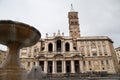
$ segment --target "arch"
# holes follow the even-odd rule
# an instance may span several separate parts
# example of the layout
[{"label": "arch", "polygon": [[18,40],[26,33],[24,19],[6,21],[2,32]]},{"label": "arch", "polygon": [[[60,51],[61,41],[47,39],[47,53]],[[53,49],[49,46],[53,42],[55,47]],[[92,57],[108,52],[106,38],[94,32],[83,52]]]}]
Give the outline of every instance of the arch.
[{"label": "arch", "polygon": [[46,57],[45,56],[41,54],[42,55],[37,56],[36,59],[45,59]]},{"label": "arch", "polygon": [[63,58],[65,57],[61,54],[56,54],[52,57],[57,58]]},{"label": "arch", "polygon": [[55,51],[60,52],[61,52],[61,40],[57,40],[56,44],[56,48],[57,50]]},{"label": "arch", "polygon": [[54,44],[50,43],[48,45],[48,51],[51,52],[53,51],[53,45]]},{"label": "arch", "polygon": [[70,51],[70,44],[67,42],[65,45],[65,51]]},{"label": "arch", "polygon": [[83,57],[78,54],[76,54],[70,57],[76,58],[78,58]]}]

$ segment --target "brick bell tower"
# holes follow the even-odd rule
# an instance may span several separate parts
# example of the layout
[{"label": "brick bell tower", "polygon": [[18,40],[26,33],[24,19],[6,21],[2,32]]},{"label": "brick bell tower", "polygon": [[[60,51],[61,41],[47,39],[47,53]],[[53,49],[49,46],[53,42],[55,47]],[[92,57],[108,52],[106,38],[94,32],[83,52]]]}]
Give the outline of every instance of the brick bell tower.
[{"label": "brick bell tower", "polygon": [[75,39],[80,37],[80,32],[79,25],[78,12],[74,11],[72,4],[71,3],[71,8],[70,12],[68,12],[69,26],[69,35],[73,38]]}]

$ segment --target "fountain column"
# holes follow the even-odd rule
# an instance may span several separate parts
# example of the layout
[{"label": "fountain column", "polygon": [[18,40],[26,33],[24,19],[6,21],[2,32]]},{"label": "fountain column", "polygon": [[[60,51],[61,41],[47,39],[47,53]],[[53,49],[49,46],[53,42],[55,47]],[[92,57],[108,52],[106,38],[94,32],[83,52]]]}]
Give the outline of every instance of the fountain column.
[{"label": "fountain column", "polygon": [[[0,80],[22,80],[25,75],[26,71],[21,67],[19,56],[19,45],[21,44],[17,43],[11,43],[13,44],[9,44],[9,54],[8,54],[6,59],[4,63],[2,65],[0,69],[1,72],[0,73],[3,74]],[[17,54],[12,54],[15,53]]]}]

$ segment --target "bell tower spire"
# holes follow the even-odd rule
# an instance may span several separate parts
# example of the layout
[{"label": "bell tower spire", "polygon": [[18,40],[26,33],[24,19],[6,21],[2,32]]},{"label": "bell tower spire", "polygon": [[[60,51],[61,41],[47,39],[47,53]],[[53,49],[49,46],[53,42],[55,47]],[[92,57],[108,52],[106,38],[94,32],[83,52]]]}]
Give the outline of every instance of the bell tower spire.
[{"label": "bell tower spire", "polygon": [[72,4],[71,3],[71,8],[70,12],[68,12],[69,26],[69,35],[73,38],[79,38],[80,37],[80,33],[79,24],[78,12],[75,11]]},{"label": "bell tower spire", "polygon": [[71,10],[69,11],[74,12],[74,9],[72,3],[71,6]]}]

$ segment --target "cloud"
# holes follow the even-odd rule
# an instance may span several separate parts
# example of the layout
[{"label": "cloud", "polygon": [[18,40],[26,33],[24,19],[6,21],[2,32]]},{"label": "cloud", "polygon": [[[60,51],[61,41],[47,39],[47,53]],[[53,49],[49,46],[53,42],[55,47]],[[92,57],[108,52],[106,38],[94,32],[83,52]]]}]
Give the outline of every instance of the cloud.
[{"label": "cloud", "polygon": [[120,40],[119,42],[120,36],[119,37],[120,23],[120,0],[0,0],[0,19],[11,19],[17,21],[23,22],[31,25],[38,29],[41,33],[42,34],[42,38],[44,38],[46,33],[48,33],[51,37],[53,33],[58,31],[58,29],[59,29],[67,35],[69,34],[68,17],[68,13],[70,10],[70,4],[72,3],[75,10],[75,11],[79,12],[79,19],[81,35],[84,36],[107,36],[111,38],[114,42],[115,47],[119,46],[120,44]]}]

